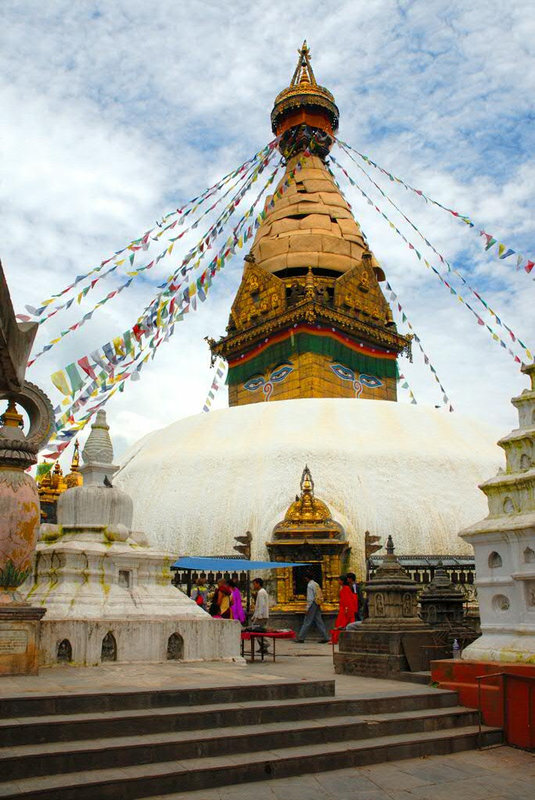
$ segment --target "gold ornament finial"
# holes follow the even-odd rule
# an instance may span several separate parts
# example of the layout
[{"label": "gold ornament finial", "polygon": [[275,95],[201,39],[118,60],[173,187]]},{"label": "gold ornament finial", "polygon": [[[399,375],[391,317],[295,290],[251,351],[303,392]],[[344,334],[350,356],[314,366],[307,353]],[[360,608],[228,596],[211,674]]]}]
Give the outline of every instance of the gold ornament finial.
[{"label": "gold ornament finial", "polygon": [[23,423],[23,419],[22,415],[18,413],[16,405],[14,399],[8,399],[8,406],[1,419],[2,424],[6,427],[22,427]]},{"label": "gold ornament finial", "polygon": [[74,488],[78,486],[83,486],[83,477],[79,470],[80,459],[79,450],[79,443],[77,439],[74,444],[74,450],[69,474],[65,477],[65,483],[67,488]]},{"label": "gold ornament finial", "polygon": [[74,448],[73,455],[71,463],[71,472],[78,472],[80,459],[79,454],[79,443],[76,439],[74,443]]},{"label": "gold ornament finial", "polygon": [[317,86],[317,84],[310,61],[310,50],[307,44],[306,40],[304,40],[302,47],[297,51],[299,56],[298,62],[291,81],[290,86],[291,88],[300,84],[309,84],[313,86]]}]

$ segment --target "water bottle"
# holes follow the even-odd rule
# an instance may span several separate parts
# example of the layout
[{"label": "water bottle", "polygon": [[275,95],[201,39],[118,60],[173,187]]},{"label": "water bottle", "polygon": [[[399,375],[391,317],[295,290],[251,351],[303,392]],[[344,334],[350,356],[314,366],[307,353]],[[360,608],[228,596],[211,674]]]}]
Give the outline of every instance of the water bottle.
[{"label": "water bottle", "polygon": [[452,650],[453,652],[453,659],[455,660],[459,660],[461,656],[461,648],[457,639],[454,639]]}]

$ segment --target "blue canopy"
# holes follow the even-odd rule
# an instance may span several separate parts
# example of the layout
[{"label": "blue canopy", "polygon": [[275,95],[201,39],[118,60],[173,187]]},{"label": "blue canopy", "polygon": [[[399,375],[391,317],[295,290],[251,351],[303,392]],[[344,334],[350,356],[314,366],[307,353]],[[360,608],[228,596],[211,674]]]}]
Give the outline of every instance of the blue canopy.
[{"label": "blue canopy", "polygon": [[180,557],[171,567],[171,569],[178,570],[191,570],[209,572],[230,572],[251,571],[299,566],[307,566],[303,563],[260,561],[255,561],[243,559],[199,557]]}]

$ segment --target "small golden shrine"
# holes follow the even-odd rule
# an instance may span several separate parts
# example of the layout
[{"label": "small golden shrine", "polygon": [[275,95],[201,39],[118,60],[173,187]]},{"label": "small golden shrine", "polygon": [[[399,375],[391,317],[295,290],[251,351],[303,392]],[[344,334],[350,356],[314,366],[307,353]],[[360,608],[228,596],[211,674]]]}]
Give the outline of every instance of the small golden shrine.
[{"label": "small golden shrine", "polygon": [[[343,571],[343,566],[350,549],[342,526],[333,520],[328,506],[315,496],[313,479],[309,467],[305,466],[301,479],[301,493],[290,506],[283,520],[274,527],[271,541],[266,543],[271,561],[278,561],[306,563],[323,590],[324,600],[321,611],[330,612],[338,611],[339,586],[338,578]],[[276,604],[272,610],[285,612],[302,613],[306,610],[306,583],[304,575],[306,569],[301,566],[276,570],[277,588]]]},{"label": "small golden shrine", "polygon": [[58,461],[52,470],[48,471],[42,478],[37,477],[38,489],[41,511],[41,522],[56,524],[57,520],[56,512],[57,510],[57,502],[60,495],[69,488],[83,485],[83,477],[79,470],[79,465],[80,461],[78,441],[75,441],[74,450],[70,471],[65,477]]},{"label": "small golden shrine", "polygon": [[274,194],[268,198],[249,254],[245,256],[243,277],[230,312],[226,335],[217,342],[209,340],[213,359],[219,355],[228,361],[229,406],[276,400],[334,397],[397,400],[397,357],[404,351],[410,354],[410,338],[398,334],[389,306],[378,284],[386,278],[326,162],[337,132],[339,113],[332,94],[316,82],[310,61],[310,50],[304,41],[291,83],[276,98],[270,121],[287,168]]}]

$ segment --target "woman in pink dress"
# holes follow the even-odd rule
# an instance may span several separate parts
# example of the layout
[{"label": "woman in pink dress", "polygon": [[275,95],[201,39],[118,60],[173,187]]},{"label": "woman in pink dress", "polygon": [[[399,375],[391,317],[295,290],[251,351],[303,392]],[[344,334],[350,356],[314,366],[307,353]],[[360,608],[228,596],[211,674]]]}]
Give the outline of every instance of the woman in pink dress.
[{"label": "woman in pink dress", "polygon": [[231,606],[231,614],[233,619],[239,620],[242,625],[245,624],[246,616],[245,611],[243,608],[241,594],[237,585],[231,578],[227,582],[228,587],[231,589],[231,596],[230,600]]}]

